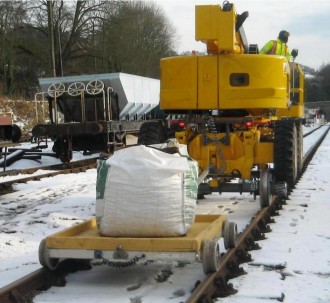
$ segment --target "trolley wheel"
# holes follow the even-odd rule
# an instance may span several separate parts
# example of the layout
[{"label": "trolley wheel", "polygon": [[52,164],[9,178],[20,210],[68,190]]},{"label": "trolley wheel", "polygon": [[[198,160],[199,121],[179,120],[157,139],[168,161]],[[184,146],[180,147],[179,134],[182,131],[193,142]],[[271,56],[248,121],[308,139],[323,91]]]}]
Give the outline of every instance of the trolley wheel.
[{"label": "trolley wheel", "polygon": [[86,92],[91,95],[96,95],[101,93],[104,89],[104,85],[103,81],[99,80],[91,80],[86,86]]},{"label": "trolley wheel", "polygon": [[65,91],[65,85],[62,83],[52,83],[48,88],[48,95],[52,97],[58,97],[62,95]]},{"label": "trolley wheel", "polygon": [[43,238],[39,245],[39,252],[38,250],[39,261],[42,266],[47,268],[51,270],[56,270],[59,264],[59,259],[55,258],[50,258],[49,253],[49,252],[46,247],[46,240],[44,239]]},{"label": "trolley wheel", "polygon": [[68,94],[72,96],[77,96],[81,95],[81,92],[85,90],[85,86],[84,83],[80,82],[73,82],[75,83],[71,83],[68,87]]},{"label": "trolley wheel", "polygon": [[234,222],[230,222],[226,221],[224,224],[223,229],[224,247],[227,249],[233,248],[236,246],[237,230],[237,224]]},{"label": "trolley wheel", "polygon": [[272,177],[270,171],[266,169],[262,169],[260,172],[259,191],[260,206],[263,207],[267,207],[271,204],[270,203],[272,197],[271,190],[271,185]]},{"label": "trolley wheel", "polygon": [[215,272],[219,269],[220,265],[220,249],[219,244],[217,240],[204,240],[202,244],[202,258],[203,270],[205,274]]}]

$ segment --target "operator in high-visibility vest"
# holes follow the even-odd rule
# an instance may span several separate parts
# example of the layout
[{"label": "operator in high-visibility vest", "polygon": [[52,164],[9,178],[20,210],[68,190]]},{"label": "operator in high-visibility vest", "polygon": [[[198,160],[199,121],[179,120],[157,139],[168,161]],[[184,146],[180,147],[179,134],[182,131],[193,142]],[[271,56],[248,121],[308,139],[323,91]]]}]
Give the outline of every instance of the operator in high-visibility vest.
[{"label": "operator in high-visibility vest", "polygon": [[279,33],[277,40],[271,40],[265,44],[261,50],[260,50],[259,54],[269,54],[276,55],[285,56],[289,62],[293,59],[291,55],[288,47],[287,44],[290,33],[282,29]]}]

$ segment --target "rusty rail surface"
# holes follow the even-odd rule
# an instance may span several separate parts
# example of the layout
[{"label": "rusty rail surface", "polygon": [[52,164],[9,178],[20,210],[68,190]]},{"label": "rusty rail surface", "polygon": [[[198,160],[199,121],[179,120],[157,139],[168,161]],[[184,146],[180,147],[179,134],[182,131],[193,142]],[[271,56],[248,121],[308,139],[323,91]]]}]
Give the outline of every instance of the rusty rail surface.
[{"label": "rusty rail surface", "polygon": [[48,289],[53,286],[65,286],[66,282],[65,277],[70,273],[75,272],[79,270],[87,270],[91,269],[90,264],[84,261],[70,260],[64,260],[55,271],[51,271],[45,268],[41,268],[23,277],[0,289],[0,303],[28,303],[33,302],[32,298],[42,291],[46,291]]},{"label": "rusty rail surface", "polygon": [[[238,265],[242,263],[252,261],[248,252],[251,250],[260,248],[256,241],[264,239],[264,233],[272,231],[271,230],[268,224],[274,222],[272,216],[278,215],[277,210],[281,208],[282,201],[276,196],[269,207],[261,209],[246,228],[240,235],[237,240],[236,247],[229,250],[227,252],[222,258],[220,267],[218,271],[207,276],[194,290],[186,303],[211,303],[216,298],[227,296],[237,292],[228,281],[230,279],[238,276],[245,273]],[[326,130],[323,134],[304,156],[302,169],[298,177],[296,182],[306,169],[313,156],[327,135],[330,129],[328,125]]]},{"label": "rusty rail surface", "polygon": [[24,177],[18,177],[14,179],[10,180],[0,181],[0,192],[9,188],[16,183],[25,183],[29,181],[38,180],[48,177],[55,176],[55,175],[73,173],[86,171],[87,169],[96,168],[97,158],[90,158],[71,162],[67,164],[59,164],[39,167],[19,170],[14,174],[32,174],[39,170],[52,170],[51,172],[47,172],[36,175]]},{"label": "rusty rail surface", "polygon": [[195,289],[190,297],[185,303],[204,303],[213,302],[213,298],[223,297],[237,292],[228,281],[230,279],[238,276],[244,274],[244,270],[239,267],[239,264],[251,261],[251,257],[249,251],[256,249],[260,249],[259,245],[255,242],[265,238],[264,234],[271,231],[271,230],[268,224],[274,222],[271,217],[277,214],[277,210],[281,208],[281,201],[276,196],[273,200],[270,206],[262,209],[258,212],[251,222],[239,236],[236,243],[236,247],[228,250],[224,256],[222,256],[221,261],[220,269],[216,272],[207,276]]}]

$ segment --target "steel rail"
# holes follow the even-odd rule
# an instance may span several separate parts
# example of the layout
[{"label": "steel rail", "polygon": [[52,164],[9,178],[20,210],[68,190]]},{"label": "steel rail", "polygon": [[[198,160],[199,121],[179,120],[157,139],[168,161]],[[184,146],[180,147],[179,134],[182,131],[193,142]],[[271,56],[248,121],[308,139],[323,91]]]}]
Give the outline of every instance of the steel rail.
[{"label": "steel rail", "polygon": [[[189,303],[209,303],[213,302],[214,298],[223,297],[237,292],[227,280],[245,273],[239,266],[239,264],[250,261],[251,257],[249,251],[260,248],[256,241],[264,239],[267,232],[271,232],[269,224],[274,223],[273,216],[278,215],[277,210],[281,208],[282,201],[277,197],[274,197],[269,207],[263,208],[257,213],[250,223],[238,237],[236,241],[236,247],[228,250],[222,257],[220,269],[216,272],[207,276],[203,281],[198,283],[191,295],[186,302]],[[64,260],[54,272],[44,268],[41,268],[0,289],[0,303],[25,302],[31,302],[32,299],[38,292],[46,290],[52,286],[65,286],[65,277],[68,273],[83,270],[90,269],[90,265],[86,262],[74,260]],[[327,134],[330,128],[326,131],[304,157],[303,165],[304,170]]]},{"label": "steel rail", "polygon": [[25,177],[21,177],[9,180],[1,181],[0,184],[0,194],[1,190],[5,190],[9,188],[16,183],[25,183],[29,181],[38,180],[48,177],[55,176],[61,174],[65,174],[86,171],[87,169],[96,168],[97,158],[89,158],[91,159],[86,159],[78,161],[70,162],[70,164],[61,164],[46,166],[44,166],[41,168],[21,170],[20,173],[27,173],[32,174],[32,170],[34,172],[38,170],[52,170],[51,172],[47,172]]},{"label": "steel rail", "polygon": [[[259,249],[259,245],[255,243],[255,241],[264,239],[264,233],[271,231],[268,224],[274,222],[271,217],[277,214],[276,210],[281,208],[282,201],[276,196],[272,201],[270,206],[261,209],[246,228],[240,235],[237,240],[236,247],[227,251],[222,258],[220,267],[218,271],[212,274],[210,274],[197,286],[185,303],[211,303],[215,298],[227,296],[237,292],[228,281],[230,279],[244,273],[244,271],[239,268],[239,264],[250,261],[250,256],[248,251],[254,249]],[[329,125],[326,131],[318,139],[315,143],[304,156],[302,169],[296,181],[297,182],[299,177],[303,174],[315,153],[327,135],[330,129]]]},{"label": "steel rail", "polygon": [[84,164],[88,165],[88,164],[96,162],[96,160],[100,158],[98,157],[94,157],[92,158],[84,159],[68,162],[70,163],[64,163],[48,165],[29,168],[20,169],[8,170],[4,172],[0,172],[0,176],[14,175],[23,174],[32,174],[37,171],[40,170],[58,170],[66,168],[72,168],[76,167],[81,166]]},{"label": "steel rail", "polygon": [[303,161],[303,163],[302,167],[301,174],[304,172],[308,165],[318,148],[321,144],[327,135],[330,129],[330,126],[327,126],[327,128],[324,132],[318,139],[316,143],[311,147],[305,155]]},{"label": "steel rail", "polygon": [[326,125],[321,125],[319,126],[314,128],[310,131],[303,134],[303,137],[306,137],[310,135],[321,128],[321,127],[328,126]]},{"label": "steel rail", "polygon": [[268,224],[274,222],[271,217],[272,216],[277,214],[276,210],[280,208],[280,201],[277,197],[272,200],[270,207],[263,208],[258,212],[251,222],[239,236],[236,243],[236,247],[228,250],[221,259],[221,264],[219,270],[213,274],[209,274],[196,288],[186,302],[187,303],[204,303],[213,302],[214,298],[227,296],[237,292],[233,288],[231,284],[227,284],[229,279],[245,273],[240,267],[239,269],[239,264],[246,262],[251,261],[251,257],[248,251],[255,249],[260,249],[259,245],[254,242],[265,238],[264,233],[271,231]]},{"label": "steel rail", "polygon": [[58,269],[51,271],[43,267],[15,281],[0,289],[0,303],[28,303],[33,302],[32,298],[42,291],[46,291],[48,289],[53,286],[65,286],[66,282],[65,277],[70,273],[75,272],[79,270],[87,270],[92,268],[86,261],[69,260],[65,260],[60,263]]}]

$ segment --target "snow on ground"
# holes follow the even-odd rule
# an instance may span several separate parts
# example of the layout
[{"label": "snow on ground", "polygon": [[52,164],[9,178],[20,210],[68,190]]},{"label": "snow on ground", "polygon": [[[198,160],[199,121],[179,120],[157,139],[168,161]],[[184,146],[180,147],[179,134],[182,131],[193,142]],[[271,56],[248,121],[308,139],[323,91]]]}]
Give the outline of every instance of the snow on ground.
[{"label": "snow on ground", "polygon": [[[249,274],[230,280],[239,291],[236,295],[218,301],[225,302],[274,302],[270,297],[276,298],[285,293],[285,302],[330,302],[330,232],[328,220],[330,216],[329,185],[328,169],[330,169],[330,136],[329,134],[281,212],[282,216],[275,218],[277,224],[272,226],[273,232],[267,235],[268,240],[260,241],[263,250],[251,251],[253,262],[241,265]],[[0,197],[0,287],[40,267],[38,260],[38,247],[42,238],[89,218],[94,215],[96,170],[92,169],[84,173],[57,176],[14,186],[17,191]],[[123,269],[115,269],[104,266],[95,266],[92,270],[69,275],[67,286],[63,288],[53,287],[50,291],[36,297],[34,302],[72,302],[79,301],[83,303],[100,302],[144,302],[183,302],[188,296],[195,282],[203,278],[201,264],[184,264],[168,262],[156,262],[148,265],[141,264]],[[258,207],[258,202],[237,194],[215,195],[199,205],[199,212],[205,213],[220,212],[227,213],[233,221],[238,222],[240,231],[245,225],[243,217],[248,218]],[[304,142],[305,151],[311,146],[313,140],[308,137]],[[284,269],[272,270],[273,265],[284,265]],[[21,167],[27,164],[22,160],[14,164]],[[44,157],[41,161],[58,161]],[[241,201],[244,207],[238,208]],[[126,293],[126,300],[121,300]],[[208,205],[209,200],[214,201]]]},{"label": "snow on ground", "polygon": [[[258,241],[263,250],[251,251],[253,262],[241,265],[248,274],[235,279],[231,280],[235,288],[239,289],[238,294],[218,301],[223,302],[238,303],[259,302],[274,302],[269,297],[280,297],[283,292],[285,296],[285,302],[330,303],[330,227],[329,223],[330,213],[330,181],[329,177],[330,163],[330,134],[328,134],[325,142],[321,145],[308,168],[280,212],[281,216],[275,217],[276,225],[272,226],[273,232],[266,235],[267,240]],[[284,270],[276,269],[276,265],[284,265]]]}]

